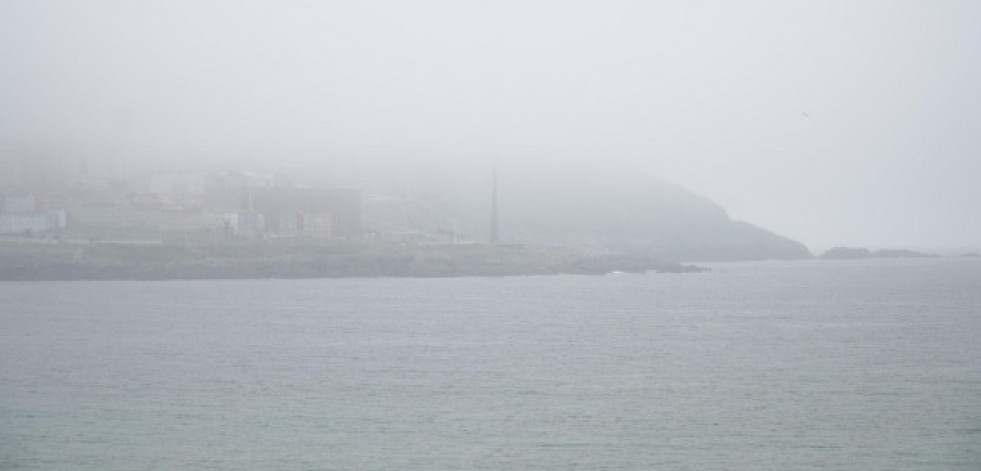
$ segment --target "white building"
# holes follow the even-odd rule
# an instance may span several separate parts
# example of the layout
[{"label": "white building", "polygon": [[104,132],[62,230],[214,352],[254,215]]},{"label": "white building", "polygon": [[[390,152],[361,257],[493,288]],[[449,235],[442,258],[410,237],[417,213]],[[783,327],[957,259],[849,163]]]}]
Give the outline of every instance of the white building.
[{"label": "white building", "polygon": [[16,234],[40,232],[46,231],[50,229],[50,220],[47,214],[41,213],[0,213],[0,234]]},{"label": "white building", "polygon": [[35,197],[30,194],[25,195],[5,195],[0,198],[0,234],[19,234],[40,232],[64,228],[67,224],[67,212],[63,210],[58,210],[43,212],[37,211]]}]

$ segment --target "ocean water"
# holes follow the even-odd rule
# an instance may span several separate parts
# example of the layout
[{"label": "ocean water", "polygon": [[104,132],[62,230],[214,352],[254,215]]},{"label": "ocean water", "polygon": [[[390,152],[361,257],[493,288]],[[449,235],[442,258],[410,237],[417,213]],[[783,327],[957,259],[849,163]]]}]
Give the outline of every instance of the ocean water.
[{"label": "ocean water", "polygon": [[543,469],[624,470],[671,469],[712,470],[981,470],[981,260],[820,261],[715,264],[710,273],[492,278],[0,283],[0,469],[77,470],[187,469],[284,470],[530,470]]}]

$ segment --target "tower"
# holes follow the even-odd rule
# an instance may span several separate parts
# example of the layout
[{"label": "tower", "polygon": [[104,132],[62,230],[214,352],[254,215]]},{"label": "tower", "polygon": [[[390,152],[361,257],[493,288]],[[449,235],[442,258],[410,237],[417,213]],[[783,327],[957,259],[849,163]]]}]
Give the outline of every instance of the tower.
[{"label": "tower", "polygon": [[492,179],[492,195],[491,218],[491,227],[490,240],[491,244],[497,244],[499,236],[498,219],[498,203],[497,199],[498,195],[497,186],[497,178],[498,174],[497,169],[497,159],[495,158],[493,162]]}]

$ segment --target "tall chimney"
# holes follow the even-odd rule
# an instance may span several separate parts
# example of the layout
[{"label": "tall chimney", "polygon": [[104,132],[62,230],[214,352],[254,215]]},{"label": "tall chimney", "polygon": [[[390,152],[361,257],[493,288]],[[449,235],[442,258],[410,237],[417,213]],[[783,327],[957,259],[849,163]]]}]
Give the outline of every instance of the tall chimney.
[{"label": "tall chimney", "polygon": [[491,244],[497,244],[499,237],[498,221],[497,180],[497,159],[495,158],[493,162],[492,187],[491,229],[490,240]]}]

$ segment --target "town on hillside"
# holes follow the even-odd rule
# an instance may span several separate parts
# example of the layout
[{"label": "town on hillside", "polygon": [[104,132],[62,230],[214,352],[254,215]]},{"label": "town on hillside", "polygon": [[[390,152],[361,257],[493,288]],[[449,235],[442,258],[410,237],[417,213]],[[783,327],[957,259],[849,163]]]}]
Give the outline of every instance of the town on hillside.
[{"label": "town on hillside", "polygon": [[0,173],[0,236],[9,241],[48,243],[94,243],[147,244],[177,242],[219,243],[247,239],[287,239],[314,242],[361,240],[365,233],[362,223],[362,197],[359,189],[348,187],[316,187],[300,184],[286,175],[230,171],[207,174],[154,174],[124,178],[87,175],[83,172],[58,172],[7,163]]},{"label": "town on hillside", "polygon": [[229,171],[213,175],[154,175],[133,179],[108,181],[87,185],[78,183],[53,191],[7,191],[0,195],[0,235],[44,241],[78,243],[94,242],[139,243],[161,243],[174,240],[206,239],[217,242],[238,238],[264,239],[297,238],[313,241],[358,240],[362,237],[360,191],[352,188],[319,188],[298,186],[282,175],[260,175]]},{"label": "town on hillside", "polygon": [[442,204],[422,193],[379,188],[365,189],[357,185],[313,185],[282,173],[235,170],[204,172],[118,171],[113,164],[96,159],[0,155],[0,241],[39,244],[116,244],[139,245],[165,244],[208,245],[261,241],[274,244],[281,241],[315,245],[356,242],[447,244],[470,244],[484,239]]}]

